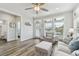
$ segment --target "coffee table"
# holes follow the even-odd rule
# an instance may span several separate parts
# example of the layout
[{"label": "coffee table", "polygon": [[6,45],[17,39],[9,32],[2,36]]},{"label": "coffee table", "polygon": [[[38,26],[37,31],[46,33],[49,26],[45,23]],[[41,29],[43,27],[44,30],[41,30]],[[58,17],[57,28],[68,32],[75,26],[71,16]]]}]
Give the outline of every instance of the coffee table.
[{"label": "coffee table", "polygon": [[52,47],[52,43],[51,42],[43,41],[41,42],[35,46],[36,54],[36,55],[41,56],[50,56],[51,55]]}]

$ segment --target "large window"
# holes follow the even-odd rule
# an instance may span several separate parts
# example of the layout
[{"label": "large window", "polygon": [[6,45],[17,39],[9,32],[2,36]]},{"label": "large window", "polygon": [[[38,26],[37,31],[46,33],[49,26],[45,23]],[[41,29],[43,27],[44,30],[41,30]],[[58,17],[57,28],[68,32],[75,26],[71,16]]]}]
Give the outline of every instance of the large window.
[{"label": "large window", "polygon": [[63,36],[64,23],[64,17],[58,17],[60,18],[55,18],[54,22],[55,28],[55,35],[59,35]]}]

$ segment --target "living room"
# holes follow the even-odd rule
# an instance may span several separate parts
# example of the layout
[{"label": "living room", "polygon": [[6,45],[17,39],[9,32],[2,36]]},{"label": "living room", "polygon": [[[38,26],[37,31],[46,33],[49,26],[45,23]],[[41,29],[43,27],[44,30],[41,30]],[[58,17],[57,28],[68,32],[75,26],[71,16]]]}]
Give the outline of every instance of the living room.
[{"label": "living room", "polygon": [[[1,15],[0,20],[1,18],[0,23],[0,36],[1,40],[0,45],[0,55],[3,56],[74,56],[72,55],[77,56],[79,56],[78,52],[77,52],[79,48],[78,45],[76,49],[76,46],[78,42],[79,41],[75,39],[79,39],[78,38],[78,29],[79,31],[78,26],[79,22],[78,20],[79,16],[77,15],[79,15],[78,10],[79,12],[79,4],[77,3],[0,3],[0,17]],[[76,43],[75,48],[72,46],[75,42],[75,45]],[[72,45],[72,42],[74,39],[76,40]]]}]

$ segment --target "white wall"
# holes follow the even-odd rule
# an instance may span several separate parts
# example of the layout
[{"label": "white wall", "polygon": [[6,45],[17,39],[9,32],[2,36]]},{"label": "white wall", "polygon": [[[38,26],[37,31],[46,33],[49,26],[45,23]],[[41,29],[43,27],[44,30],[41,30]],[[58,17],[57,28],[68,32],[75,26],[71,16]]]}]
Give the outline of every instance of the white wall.
[{"label": "white wall", "polygon": [[[74,33],[74,37],[75,39],[78,35],[79,37],[79,33],[77,31],[77,22],[79,22],[79,5],[77,6],[76,7],[73,11],[73,21]],[[75,12],[75,16],[74,14]]]},{"label": "white wall", "polygon": [[65,18],[64,23],[64,32],[63,35],[64,33],[64,38],[67,37],[68,32],[71,27],[73,27],[73,13],[71,12],[64,14]]},{"label": "white wall", "polygon": [[[31,38],[33,38],[33,20],[32,19],[27,17],[26,15],[22,15],[21,22],[21,41],[27,40]],[[27,26],[26,27],[25,22],[30,22],[31,24],[31,26]]]}]

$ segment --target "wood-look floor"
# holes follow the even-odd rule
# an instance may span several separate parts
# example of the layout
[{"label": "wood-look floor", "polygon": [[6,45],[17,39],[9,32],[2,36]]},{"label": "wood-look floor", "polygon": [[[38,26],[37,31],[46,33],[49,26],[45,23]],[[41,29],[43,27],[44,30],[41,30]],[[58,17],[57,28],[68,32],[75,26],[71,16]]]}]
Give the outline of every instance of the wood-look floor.
[{"label": "wood-look floor", "polygon": [[29,39],[31,40],[21,41],[23,42],[19,41],[16,41],[18,40],[8,42],[2,45],[0,45],[0,56],[36,56],[35,53],[35,45],[39,43],[37,42],[33,39]]},{"label": "wood-look floor", "polygon": [[34,39],[29,39],[31,40],[21,42],[17,41],[8,42],[2,45],[0,45],[0,56],[34,56],[35,54],[34,53],[35,49],[34,48],[35,44],[33,40]]}]

